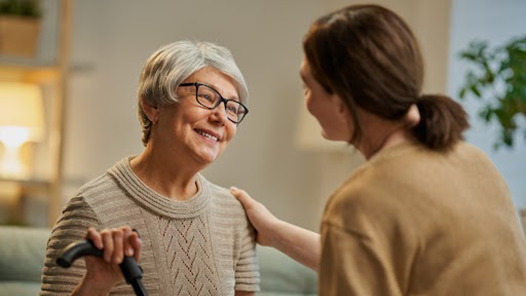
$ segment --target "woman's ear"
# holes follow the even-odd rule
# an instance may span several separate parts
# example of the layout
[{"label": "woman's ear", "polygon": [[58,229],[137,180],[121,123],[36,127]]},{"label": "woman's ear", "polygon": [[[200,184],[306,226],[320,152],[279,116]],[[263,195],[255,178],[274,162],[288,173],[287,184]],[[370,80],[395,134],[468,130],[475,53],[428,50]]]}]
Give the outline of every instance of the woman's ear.
[{"label": "woman's ear", "polygon": [[144,112],[148,118],[152,123],[154,123],[158,121],[159,113],[159,107],[157,106],[152,106],[145,102],[143,102],[143,108]]},{"label": "woman's ear", "polygon": [[332,101],[333,99],[333,104],[335,104],[337,113],[340,117],[347,117],[349,114],[349,112],[346,105],[343,101],[338,95],[334,94],[331,97]]}]

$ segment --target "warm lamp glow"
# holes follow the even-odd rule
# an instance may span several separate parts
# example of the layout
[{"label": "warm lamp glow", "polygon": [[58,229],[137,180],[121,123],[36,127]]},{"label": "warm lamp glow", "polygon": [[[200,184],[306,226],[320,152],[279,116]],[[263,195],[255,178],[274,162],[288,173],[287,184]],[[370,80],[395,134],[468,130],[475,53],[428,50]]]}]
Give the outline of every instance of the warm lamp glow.
[{"label": "warm lamp glow", "polygon": [[3,156],[0,162],[0,175],[4,177],[22,178],[27,176],[28,170],[20,159],[20,147],[25,143],[31,141],[39,141],[43,137],[44,129],[43,106],[41,90],[37,85],[24,83],[4,82],[0,82],[0,141],[4,146],[4,151]]},{"label": "warm lamp glow", "polygon": [[11,127],[24,128],[27,132],[29,137],[28,140],[38,141],[42,137],[44,121],[43,116],[43,109],[42,94],[40,89],[37,85],[24,83],[4,82],[0,84],[0,128]]}]

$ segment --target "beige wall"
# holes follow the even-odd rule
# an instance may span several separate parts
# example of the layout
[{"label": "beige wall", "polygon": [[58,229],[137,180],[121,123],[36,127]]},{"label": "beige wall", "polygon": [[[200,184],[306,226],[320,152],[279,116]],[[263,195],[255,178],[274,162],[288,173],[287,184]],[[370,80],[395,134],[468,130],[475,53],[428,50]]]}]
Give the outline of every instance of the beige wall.
[{"label": "beige wall", "polygon": [[[316,17],[353,1],[278,0],[256,1],[237,0],[217,1],[187,1],[91,0],[75,2],[72,55],[74,64],[83,68],[72,75],[68,111],[65,178],[87,180],[95,177],[126,155],[140,153],[141,149],[139,124],[136,119],[135,98],[137,79],[144,61],[158,46],[181,39],[195,39],[216,42],[230,48],[245,75],[251,92],[249,116],[239,129],[236,138],[225,154],[204,173],[210,180],[224,186],[234,185],[246,189],[281,218],[316,231],[326,195],[363,159],[343,153],[300,149],[297,144],[298,116],[303,109],[301,83],[298,74],[298,67],[302,57],[301,40],[309,25]],[[444,90],[444,85],[447,41],[449,1],[388,0],[380,2],[398,11],[410,21],[418,24],[417,35],[435,37],[423,39],[423,49],[437,49],[431,53],[437,58],[427,56],[429,89]],[[315,125],[314,134],[320,133]]]}]

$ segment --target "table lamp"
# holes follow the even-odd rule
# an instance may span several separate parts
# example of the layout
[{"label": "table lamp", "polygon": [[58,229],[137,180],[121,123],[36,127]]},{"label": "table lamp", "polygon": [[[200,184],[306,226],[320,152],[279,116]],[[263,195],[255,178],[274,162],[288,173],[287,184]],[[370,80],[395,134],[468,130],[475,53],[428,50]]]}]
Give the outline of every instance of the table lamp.
[{"label": "table lamp", "polygon": [[0,142],[3,146],[3,154],[0,159],[0,176],[4,178],[23,179],[28,178],[31,169],[22,161],[21,149],[22,145],[28,142],[37,142],[42,139],[44,132],[44,122],[42,93],[38,85],[26,83],[12,82],[0,82]]}]

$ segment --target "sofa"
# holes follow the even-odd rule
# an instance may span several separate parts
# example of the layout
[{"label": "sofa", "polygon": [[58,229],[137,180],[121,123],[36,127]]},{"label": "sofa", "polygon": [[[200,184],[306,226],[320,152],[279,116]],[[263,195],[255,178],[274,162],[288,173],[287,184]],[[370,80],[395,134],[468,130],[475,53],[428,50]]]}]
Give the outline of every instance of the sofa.
[{"label": "sofa", "polygon": [[[40,228],[20,227],[0,226],[0,296],[33,296],[38,295],[42,268],[45,255],[45,250],[50,230]],[[261,284],[261,291],[256,295],[267,296],[287,296],[316,295],[316,276],[314,272],[303,266],[276,250],[268,247],[258,247],[258,254],[260,262]]]},{"label": "sofa", "polygon": [[260,285],[261,291],[256,295],[267,296],[289,296],[312,295],[316,295],[317,291],[316,280],[316,273],[313,271],[298,263],[282,253],[272,248],[258,246],[258,255],[260,267],[261,284]]},{"label": "sofa", "polygon": [[48,229],[23,227],[14,227],[0,226],[0,296],[37,296],[40,289],[40,283],[41,275],[47,242],[50,232]]}]

